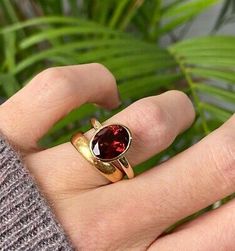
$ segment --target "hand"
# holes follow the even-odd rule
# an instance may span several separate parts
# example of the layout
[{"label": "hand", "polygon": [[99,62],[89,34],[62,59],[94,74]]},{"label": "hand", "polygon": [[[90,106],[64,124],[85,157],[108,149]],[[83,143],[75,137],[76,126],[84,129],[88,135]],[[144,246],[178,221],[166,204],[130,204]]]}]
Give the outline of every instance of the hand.
[{"label": "hand", "polygon": [[[163,251],[234,250],[235,224],[234,212],[235,208],[235,202],[231,202],[226,205],[203,216],[183,226],[171,234],[160,237],[161,233],[168,227],[179,220],[234,192],[235,186],[235,139],[234,135],[235,121],[234,116],[220,128],[192,147],[171,159],[131,180],[124,180],[111,184],[92,167],[88,163],[74,148],[69,142],[46,150],[37,149],[37,142],[52,126],[56,122],[74,108],[86,102],[92,102],[107,108],[113,108],[120,104],[114,77],[106,68],[98,64],[83,65],[54,68],[46,70],[37,76],[25,87],[17,93],[0,107],[1,130],[8,138],[22,153],[27,167],[36,180],[39,186],[65,230],[78,250],[92,251],[107,250],[150,250]],[[192,104],[185,94],[178,91],[170,91],[160,95],[141,99],[128,107],[104,123],[120,123],[129,127],[133,134],[133,144],[127,156],[133,167],[166,148],[172,143],[176,136],[191,125],[195,116]],[[89,138],[94,133],[90,131],[85,135]]]}]

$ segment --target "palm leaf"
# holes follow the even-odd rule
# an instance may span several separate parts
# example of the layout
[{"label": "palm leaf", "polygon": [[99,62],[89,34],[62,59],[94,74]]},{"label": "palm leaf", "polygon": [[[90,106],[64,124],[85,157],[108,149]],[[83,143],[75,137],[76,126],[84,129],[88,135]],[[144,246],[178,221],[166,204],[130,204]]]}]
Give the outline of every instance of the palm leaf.
[{"label": "palm leaf", "polygon": [[[204,133],[208,133],[232,114],[234,100],[233,96],[234,92],[232,88],[234,81],[234,37],[209,37],[183,41],[172,46],[167,50],[161,48],[150,42],[156,37],[187,22],[210,6],[219,1],[213,0],[203,1],[199,0],[189,1],[173,1],[167,6],[162,6],[158,0],[154,5],[144,1],[136,6],[134,0],[122,0],[111,4],[107,0],[105,8],[115,14],[110,16],[104,15],[97,16],[95,22],[79,18],[55,16],[36,18],[5,27],[0,31],[5,41],[10,42],[11,49],[5,51],[5,57],[1,60],[2,80],[8,78],[15,88],[2,88],[2,93],[7,97],[17,90],[34,75],[46,67],[57,65],[64,65],[94,62],[99,62],[105,65],[115,74],[124,103],[128,104],[136,99],[174,88],[185,90],[192,95],[199,114],[198,121],[188,135],[189,142],[184,142],[185,146],[195,141],[195,135],[200,138],[204,135],[199,128],[203,127]],[[85,106],[79,110],[75,110],[53,128],[47,138],[47,144],[65,142],[76,127],[84,128],[88,118],[95,114],[104,119],[112,114],[92,106]],[[122,32],[130,23],[135,24],[137,16],[142,18],[138,22],[149,23],[146,41]],[[172,153],[182,150],[182,144],[173,144]],[[104,3],[94,6],[92,15],[96,15]],[[17,38],[21,32],[21,39]],[[81,123],[76,122],[78,117]],[[177,71],[179,66],[181,72]],[[25,34],[22,38],[22,32]],[[217,112],[218,116],[214,116]]]},{"label": "palm leaf", "polygon": [[[47,17],[32,20],[17,24],[4,28],[1,32],[2,36],[7,37],[13,36],[17,37],[19,31],[30,31],[30,35],[19,41],[16,38],[16,44],[17,50],[12,50],[11,59],[7,55],[4,59],[3,65],[12,65],[12,67],[4,67],[4,73],[9,75],[13,78],[24,79],[22,85],[43,67],[64,64],[77,64],[91,62],[98,62],[107,66],[114,74],[119,84],[121,95],[125,100],[134,100],[138,98],[160,92],[161,88],[170,88],[183,76],[175,71],[176,63],[167,50],[160,48],[153,44],[142,41],[134,38],[129,35],[95,23],[83,20],[68,18]],[[74,111],[69,118],[70,123],[76,123],[74,114],[84,121],[91,116],[91,110],[94,114],[98,109],[89,109],[81,115],[79,111]],[[56,134],[58,130],[62,130],[61,125],[65,126],[65,122],[61,121],[60,126],[56,126],[50,133]],[[29,67],[33,69],[25,80],[25,72]],[[71,130],[66,130],[64,139],[67,139],[71,133]],[[18,58],[17,64],[11,64],[13,58]],[[37,50],[41,45],[44,50]],[[104,119],[111,114],[107,114],[102,118]],[[32,32],[31,27],[33,27],[35,32]],[[9,93],[4,93],[9,97]],[[68,121],[67,117],[64,121]]]},{"label": "palm leaf", "polygon": [[213,31],[214,32],[218,31],[223,25],[231,21],[229,20],[233,18],[234,18],[235,10],[235,2],[232,0],[225,0],[224,2],[221,10],[214,26]]},{"label": "palm leaf", "polygon": [[206,0],[208,1],[202,0],[194,0],[192,1],[176,1],[174,2],[166,8],[163,9],[162,15],[162,19],[164,24],[162,28],[160,29],[160,33],[165,33],[170,31],[181,25],[186,23],[195,17],[199,15],[198,14],[202,12],[207,8],[219,2],[219,0]]},{"label": "palm leaf", "polygon": [[212,37],[206,37],[193,39],[181,42],[170,47],[169,50],[177,61],[184,75],[194,99],[196,107],[200,116],[205,133],[207,134],[213,129],[207,124],[210,119],[220,120],[217,126],[229,118],[235,110],[235,92],[234,88],[235,80],[235,37],[227,36],[220,36],[216,37],[210,36]]}]

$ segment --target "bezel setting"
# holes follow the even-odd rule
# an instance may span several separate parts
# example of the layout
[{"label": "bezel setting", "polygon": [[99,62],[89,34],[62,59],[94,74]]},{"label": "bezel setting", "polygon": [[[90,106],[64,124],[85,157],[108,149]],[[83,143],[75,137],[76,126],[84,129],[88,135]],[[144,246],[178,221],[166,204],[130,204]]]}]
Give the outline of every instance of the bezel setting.
[{"label": "bezel setting", "polygon": [[[92,137],[89,143],[89,147],[92,154],[95,158],[103,162],[112,162],[119,159],[123,157],[130,147],[132,140],[132,135],[129,129],[125,126],[121,124],[111,124],[109,125],[105,125],[100,127],[99,129],[95,131],[95,133]],[[92,148],[92,145],[95,138],[99,132],[108,127],[110,127],[111,126],[119,126],[123,128],[124,128],[127,133],[128,137],[128,143],[125,148],[125,150],[115,157],[110,159],[98,157],[94,152]]]}]

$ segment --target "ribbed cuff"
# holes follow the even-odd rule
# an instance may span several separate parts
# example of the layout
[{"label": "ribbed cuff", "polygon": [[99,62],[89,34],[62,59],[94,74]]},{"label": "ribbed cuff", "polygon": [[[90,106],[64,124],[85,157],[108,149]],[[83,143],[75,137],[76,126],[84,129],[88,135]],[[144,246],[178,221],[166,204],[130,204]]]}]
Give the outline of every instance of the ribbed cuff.
[{"label": "ribbed cuff", "polygon": [[69,251],[74,250],[70,242],[67,238],[61,226],[56,220],[54,215],[42,195],[39,191],[32,177],[23,165],[19,156],[2,136],[0,136],[0,251],[33,251],[52,250]]}]

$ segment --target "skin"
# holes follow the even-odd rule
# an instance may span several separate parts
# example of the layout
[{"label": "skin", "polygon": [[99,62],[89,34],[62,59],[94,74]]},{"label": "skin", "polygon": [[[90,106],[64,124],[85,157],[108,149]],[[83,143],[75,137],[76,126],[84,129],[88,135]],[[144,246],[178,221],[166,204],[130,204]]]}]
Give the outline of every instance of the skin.
[{"label": "skin", "polygon": [[[112,250],[189,251],[227,251],[235,250],[234,240],[235,234],[235,202],[232,201],[218,209],[208,213],[181,227],[171,234],[160,236],[165,229],[179,220],[234,192],[235,188],[235,120],[234,116],[221,127],[190,148],[156,167],[130,180],[122,180],[112,185],[92,167],[73,147],[69,142],[49,149],[38,149],[37,144],[38,140],[60,119],[73,109],[87,102],[91,102],[109,109],[117,107],[120,103],[116,83],[114,77],[104,66],[95,63],[83,65],[52,68],[44,71],[38,75],[27,85],[3,104],[0,108],[0,129],[22,154],[23,160],[72,242],[77,249],[86,251],[101,250]],[[194,121],[195,113],[191,102],[186,95],[178,91],[170,91],[163,94],[142,99],[131,105],[104,123],[120,123],[129,127],[133,134],[133,143],[127,155],[133,167],[166,148],[172,143],[177,135],[189,127]],[[95,131],[91,130],[85,134],[89,139]]]}]

